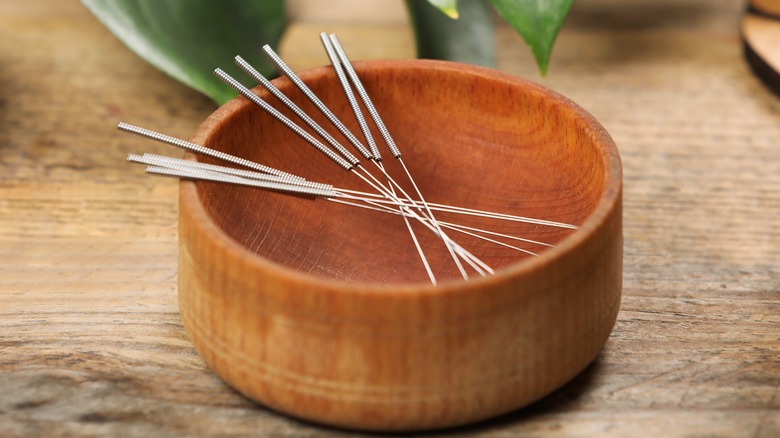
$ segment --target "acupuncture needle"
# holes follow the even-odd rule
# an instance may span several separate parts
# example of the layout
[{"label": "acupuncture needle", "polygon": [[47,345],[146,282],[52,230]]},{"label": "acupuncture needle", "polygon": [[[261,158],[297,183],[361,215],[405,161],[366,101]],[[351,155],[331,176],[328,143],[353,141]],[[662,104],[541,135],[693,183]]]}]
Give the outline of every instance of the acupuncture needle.
[{"label": "acupuncture needle", "polygon": [[[401,165],[418,197],[423,205],[429,217],[441,236],[445,237],[446,235],[438,224],[431,210],[428,206],[417,185],[401,157],[401,153],[393,140],[361,82],[338,39],[335,34],[331,34],[329,37],[334,48],[352,84],[357,92],[368,112],[386,143],[392,154]],[[442,240],[453,258],[464,279],[468,279],[468,275],[459,260],[455,255],[453,249],[449,244],[448,239],[444,238]]]},{"label": "acupuncture needle", "polygon": [[277,191],[293,194],[311,196],[317,198],[326,198],[332,195],[332,191],[324,189],[297,185],[280,183],[265,181],[243,178],[206,170],[193,168],[189,170],[160,166],[151,165],[146,168],[147,173],[157,174],[167,176],[175,176],[181,178],[202,180],[242,185],[260,188],[268,190]]},{"label": "acupuncture needle", "polygon": [[337,129],[357,149],[367,158],[369,158],[365,147],[359,140],[335,115],[280,57],[268,44],[261,47],[268,57],[287,78],[314,104]]},{"label": "acupuncture needle", "polygon": [[[432,210],[457,214],[488,218],[492,219],[509,221],[539,225],[566,229],[577,230],[579,227],[575,225],[565,223],[507,214],[455,206],[435,203],[427,203]],[[376,194],[339,188],[340,193],[356,195],[360,197],[375,198],[377,203],[384,203],[388,201],[378,198]],[[415,207],[422,208],[422,205],[415,202]]]},{"label": "acupuncture needle", "polygon": [[294,185],[332,191],[333,185],[305,181],[258,172],[250,171],[223,166],[210,164],[177,158],[147,153],[146,153],[141,156],[134,154],[128,154],[128,161],[161,167],[167,167],[171,168],[191,171],[196,170],[201,170],[208,171],[255,180]]},{"label": "acupuncture needle", "polygon": [[[438,221],[442,227],[474,237],[530,255],[534,256],[538,256],[538,254],[528,250],[511,245],[477,234],[480,232],[515,240],[523,241],[528,243],[532,243],[548,247],[554,247],[554,245],[549,244],[500,233],[493,232],[442,221]],[[391,214],[404,215],[395,209],[379,208],[371,205],[364,205],[342,200],[333,200],[342,204]],[[466,230],[472,230],[472,233]]]},{"label": "acupuncture needle", "polygon": [[[551,248],[556,246],[551,244],[521,237],[503,233],[500,233],[479,228],[471,227],[460,224],[453,223],[439,220],[439,223],[446,228],[454,228],[468,230],[478,233],[481,233],[518,241]],[[341,203],[372,210],[383,211],[386,209],[374,207],[377,201],[372,202],[370,205],[360,204],[349,201],[342,201]],[[350,199],[363,202],[365,199],[358,197],[352,197],[344,198],[340,196],[336,196],[340,199]],[[333,188],[338,193],[343,189]],[[402,214],[397,211],[393,210],[397,214]],[[560,224],[564,226],[568,224]]]},{"label": "acupuncture needle", "polygon": [[344,92],[346,97],[360,128],[362,133],[368,144],[374,159],[381,160],[381,155],[368,125],[349,84],[349,81],[344,71],[340,61],[327,34],[323,31],[320,35],[321,42],[324,48]]},{"label": "acupuncture needle", "polygon": [[135,134],[160,142],[172,145],[193,152],[212,157],[244,167],[267,173],[274,175],[288,177],[293,179],[304,180],[304,178],[294,175],[248,160],[177,138],[148,129],[133,125],[124,122],[120,122],[117,128],[123,131]]}]

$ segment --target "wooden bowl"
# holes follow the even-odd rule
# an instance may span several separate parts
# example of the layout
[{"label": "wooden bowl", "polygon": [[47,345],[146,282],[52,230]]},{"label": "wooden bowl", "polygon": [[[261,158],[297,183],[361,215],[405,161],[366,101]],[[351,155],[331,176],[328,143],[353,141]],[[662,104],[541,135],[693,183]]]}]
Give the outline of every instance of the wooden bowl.
[{"label": "wooden bowl", "polygon": [[[578,231],[437,212],[437,218],[556,244],[534,256],[451,232],[456,241],[496,269],[495,275],[462,279],[442,242],[421,227],[415,229],[439,283],[432,287],[400,217],[318,200],[217,183],[182,181],[180,193],[180,246],[179,299],[182,319],[204,361],[233,388],[270,408],[309,421],[362,430],[407,431],[449,427],[477,421],[521,408],[560,387],[593,361],[611,332],[619,307],[622,277],[621,164],[614,143],[599,123],[575,103],[534,83],[492,70],[446,62],[412,60],[359,62],[354,65],[402,153],[406,164],[427,201],[575,224]],[[318,181],[366,190],[361,181],[335,165],[243,97],[224,104],[202,124],[192,141]],[[354,132],[360,133],[332,69],[323,67],[302,72],[300,76]],[[285,78],[274,83],[325,126],[330,126]],[[385,165],[401,181],[397,163],[386,152]],[[264,90],[256,90],[261,97],[281,108]]]}]

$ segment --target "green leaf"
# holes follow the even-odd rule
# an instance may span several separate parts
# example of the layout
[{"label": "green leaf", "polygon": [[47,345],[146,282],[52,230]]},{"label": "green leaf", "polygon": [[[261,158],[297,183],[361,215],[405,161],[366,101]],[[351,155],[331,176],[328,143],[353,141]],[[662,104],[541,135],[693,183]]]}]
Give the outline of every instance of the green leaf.
[{"label": "green leaf", "polygon": [[457,6],[457,0],[428,0],[428,2],[437,8],[443,13],[453,19],[459,19],[459,14]]},{"label": "green leaf", "polygon": [[[405,0],[410,15],[417,43],[417,56],[421,58],[449,60],[492,67],[494,59],[493,11],[487,0],[469,0],[462,2],[459,7],[460,16],[458,20],[453,20],[442,14],[440,10],[427,1],[413,0]],[[438,2],[442,3],[456,3],[454,2]]]},{"label": "green leaf", "polygon": [[233,56],[240,55],[255,66],[262,74],[269,75],[275,72],[273,65],[262,56],[260,49],[264,44],[277,46],[285,26],[284,0],[259,0],[253,1],[231,0],[216,1],[212,0],[82,0],[83,4],[111,31],[134,52],[150,63],[179,81],[207,95],[220,105],[236,95],[234,91],[213,75],[213,70],[218,66],[239,80],[244,80],[246,76],[234,65]]},{"label": "green leaf", "polygon": [[542,75],[546,74],[553,44],[574,0],[492,0],[493,4],[498,12],[523,38],[530,45]]}]

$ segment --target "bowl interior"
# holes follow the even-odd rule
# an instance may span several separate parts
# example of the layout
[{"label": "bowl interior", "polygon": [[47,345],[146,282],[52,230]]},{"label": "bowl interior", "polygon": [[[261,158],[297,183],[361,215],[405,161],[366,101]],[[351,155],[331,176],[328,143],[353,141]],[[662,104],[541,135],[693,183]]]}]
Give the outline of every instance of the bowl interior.
[{"label": "bowl interior", "polygon": [[[436,203],[579,225],[594,211],[604,191],[607,172],[603,149],[593,133],[593,119],[567,100],[536,85],[492,71],[446,63],[414,61],[405,62],[375,61],[355,64],[356,70],[402,154],[402,159],[427,202]],[[403,219],[398,216],[342,205],[338,203],[225,184],[198,182],[199,200],[221,230],[252,253],[270,261],[315,276],[360,283],[428,283],[428,278]],[[373,192],[361,179],[342,169],[258,107],[241,98],[222,106],[200,130],[196,139],[213,148],[336,187]],[[568,229],[435,211],[436,219],[555,245],[574,231]],[[362,141],[358,125],[332,69],[319,68],[300,73],[303,80]],[[444,230],[454,240],[496,270],[533,256],[458,232]],[[433,233],[415,221],[409,221],[438,280],[457,279],[461,276],[446,247]],[[273,82],[346,147],[350,144],[286,78]],[[388,173],[411,195],[416,192],[372,125]],[[549,249],[543,245],[488,236],[538,254]],[[264,90],[255,89],[259,95],[297,123],[305,125]],[[361,165],[379,178],[376,166],[363,160]]]}]

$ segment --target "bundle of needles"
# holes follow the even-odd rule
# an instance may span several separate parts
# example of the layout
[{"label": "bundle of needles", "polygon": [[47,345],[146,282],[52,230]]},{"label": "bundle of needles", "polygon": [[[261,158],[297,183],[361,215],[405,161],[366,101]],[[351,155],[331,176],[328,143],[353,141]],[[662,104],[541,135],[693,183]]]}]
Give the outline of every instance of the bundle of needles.
[{"label": "bundle of needles", "polygon": [[[233,167],[151,154],[129,155],[128,161],[147,165],[145,172],[187,179],[241,185],[293,195],[321,199],[355,208],[369,209],[382,214],[396,215],[404,222],[422,265],[431,283],[436,286],[437,280],[413,227],[412,222],[419,223],[443,245],[464,280],[474,275],[485,276],[494,274],[495,270],[454,240],[451,235],[462,234],[533,257],[553,244],[436,219],[436,212],[479,217],[573,230],[578,229],[575,225],[431,202],[426,201],[402,157],[402,152],[393,139],[336,36],[322,33],[320,38],[362,134],[364,142],[341,121],[268,45],[262,49],[276,66],[325,117],[368,164],[363,164],[360,159],[241,57],[234,57],[237,65],[298,117],[299,121],[294,121],[220,69],[215,70],[215,75],[247,99],[261,108],[339,166],[359,179],[370,191],[359,191],[336,187],[326,183],[314,182],[272,167],[140,127],[121,122],[118,129],[178,147],[196,154],[210,157],[239,167]],[[381,152],[368,121],[379,133],[382,141],[408,181],[401,185],[386,171]],[[301,128],[300,121],[312,129],[316,136]]]}]

